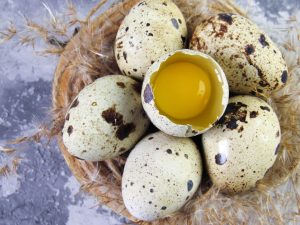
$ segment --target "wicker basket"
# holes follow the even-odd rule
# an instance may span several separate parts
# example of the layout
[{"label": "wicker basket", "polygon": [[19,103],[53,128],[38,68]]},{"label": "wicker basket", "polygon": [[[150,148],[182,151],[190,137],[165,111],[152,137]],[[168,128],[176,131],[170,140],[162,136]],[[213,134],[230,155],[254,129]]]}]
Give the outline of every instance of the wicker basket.
[{"label": "wicker basket", "polygon": [[[258,183],[256,189],[244,194],[233,196],[227,196],[220,193],[215,187],[201,188],[191,201],[179,212],[165,219],[150,223],[139,221],[128,213],[122,201],[121,188],[122,171],[126,160],[126,154],[114,159],[96,163],[87,162],[75,158],[68,153],[63,143],[61,134],[58,135],[58,142],[62,153],[70,169],[81,184],[83,189],[97,198],[101,204],[106,205],[119,214],[138,224],[204,224],[208,223],[217,224],[238,224],[259,221],[263,224],[270,223],[279,224],[286,220],[283,213],[275,207],[278,202],[285,199],[272,197],[272,191],[278,185],[288,180],[292,175],[296,178],[295,172],[299,164],[299,141],[300,137],[298,120],[299,116],[298,108],[300,104],[295,100],[299,95],[300,87],[292,84],[300,79],[295,72],[292,77],[293,82],[289,83],[286,88],[278,93],[270,100],[279,115],[283,134],[280,153],[275,164],[262,180]],[[64,116],[69,105],[81,89],[97,78],[109,74],[119,74],[118,68],[114,59],[112,47],[119,25],[132,6],[138,2],[137,0],[126,0],[115,5],[98,17],[81,28],[80,32],[71,40],[62,53],[57,67],[53,84],[53,107],[58,116],[60,124],[57,129],[59,130],[63,124]],[[196,24],[211,14],[224,11],[246,15],[230,1],[225,0],[211,1],[178,1],[174,1],[181,9],[187,19],[189,30],[192,31]],[[291,187],[290,192],[294,192]]]}]

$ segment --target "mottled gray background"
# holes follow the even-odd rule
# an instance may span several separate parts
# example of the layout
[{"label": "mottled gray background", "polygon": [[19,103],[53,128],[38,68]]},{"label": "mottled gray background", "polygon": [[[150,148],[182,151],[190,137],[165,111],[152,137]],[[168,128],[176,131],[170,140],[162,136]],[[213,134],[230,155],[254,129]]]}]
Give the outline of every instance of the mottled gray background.
[{"label": "mottled gray background", "polygon": [[[79,191],[79,185],[72,175],[59,151],[57,145],[54,140],[48,146],[31,143],[25,146],[21,154],[24,159],[18,169],[17,174],[7,177],[0,177],[0,225],[32,225],[36,224],[45,225],[93,225],[122,224],[126,222],[106,208],[99,205],[95,199]],[[32,134],[40,123],[47,121],[51,104],[51,85],[53,74],[57,61],[57,57],[42,57],[34,53],[30,47],[20,46],[13,41],[0,47],[0,147],[7,140],[23,135]],[[0,30],[7,26],[9,19],[18,24],[22,24],[24,20],[22,14],[42,24],[40,19],[48,16],[44,3],[54,12],[58,14],[66,8],[66,1],[54,0],[0,0]],[[247,1],[239,0],[239,4],[247,8],[255,20],[267,28],[278,25],[282,19],[287,18],[300,3],[300,0],[257,0],[248,6]],[[84,17],[90,9],[99,0],[72,0],[79,10],[79,15]],[[9,160],[0,154],[0,166]],[[110,5],[107,4],[104,9]]]}]

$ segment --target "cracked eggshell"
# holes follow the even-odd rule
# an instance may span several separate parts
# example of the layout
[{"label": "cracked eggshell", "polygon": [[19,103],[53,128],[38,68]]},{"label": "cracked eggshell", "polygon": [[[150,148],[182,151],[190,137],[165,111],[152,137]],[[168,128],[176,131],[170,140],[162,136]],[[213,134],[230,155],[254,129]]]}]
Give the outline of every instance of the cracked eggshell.
[{"label": "cracked eggshell", "polygon": [[121,75],[113,75],[100,78],[84,88],[78,95],[72,103],[66,116],[63,131],[63,141],[69,152],[78,158],[90,161],[99,161],[109,159],[117,156],[131,149],[141,137],[148,127],[149,121],[142,107],[140,96],[140,84],[131,78]]},{"label": "cracked eggshell", "polygon": [[250,96],[237,96],[230,99],[228,106],[224,115],[216,126],[203,135],[202,139],[203,141],[204,151],[210,178],[215,185],[225,192],[234,193],[245,191],[255,186],[256,182],[264,177],[265,174],[275,161],[277,156],[281,137],[280,125],[277,117],[271,106],[259,98]]},{"label": "cracked eggshell", "polygon": [[131,152],[126,162],[122,179],[122,194],[125,205],[129,212],[135,217],[141,220],[150,221],[165,217],[181,209],[184,205],[194,194],[197,190],[201,180],[202,172],[202,163],[199,151],[193,141],[187,138],[179,138],[170,136],[161,132],[157,132],[147,136],[139,142]]},{"label": "cracked eggshell", "polygon": [[185,20],[179,8],[170,0],[145,0],[136,4],[122,22],[117,34],[114,48],[115,56],[119,67],[123,74],[142,80],[150,65],[158,58],[162,55],[175,50],[184,48],[186,44],[187,34],[187,28]]},{"label": "cracked eggshell", "polygon": [[[167,134],[174,136],[181,137],[192,137],[204,133],[212,127],[213,127],[213,123],[217,121],[221,117],[225,110],[228,102],[229,96],[229,89],[226,77],[221,67],[209,56],[200,52],[187,49],[182,49],[165,55],[159,58],[149,69],[147,73],[143,82],[142,90],[141,94],[142,102],[144,109],[152,123],[160,130]],[[160,68],[161,64],[162,64],[177,53],[182,53],[191,56],[198,56],[210,60],[213,65],[218,72],[217,79],[221,82],[223,93],[221,101],[222,107],[222,111],[215,120],[202,130],[195,130],[191,124],[179,124],[174,122],[166,116],[161,114],[154,101],[153,88],[151,84],[151,79]]]},{"label": "cracked eggshell", "polygon": [[231,91],[236,93],[257,95],[260,94],[269,95],[274,91],[279,90],[287,81],[288,77],[287,66],[282,54],[271,39],[258,27],[251,21],[239,15],[227,14],[222,13],[204,21],[197,26],[190,43],[190,48],[196,50],[203,52],[212,56],[221,66],[226,74]]}]

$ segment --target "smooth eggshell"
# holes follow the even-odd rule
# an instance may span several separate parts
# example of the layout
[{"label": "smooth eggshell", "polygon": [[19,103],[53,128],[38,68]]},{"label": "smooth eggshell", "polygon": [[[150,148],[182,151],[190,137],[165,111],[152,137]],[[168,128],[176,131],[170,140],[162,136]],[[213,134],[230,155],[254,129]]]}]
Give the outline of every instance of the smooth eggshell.
[{"label": "smooth eggshell", "polygon": [[117,34],[114,48],[115,52],[115,56],[120,69],[123,74],[142,80],[150,65],[160,56],[178,49],[182,49],[186,45],[187,33],[187,28],[185,20],[179,8],[170,0],[166,0],[162,1],[158,0],[144,0],[146,1],[141,1],[133,7],[122,23]]},{"label": "smooth eggshell", "polygon": [[125,205],[129,212],[135,217],[142,220],[149,221],[165,217],[177,211],[191,198],[198,188],[201,180],[202,172],[202,164],[199,151],[193,141],[187,138],[178,138],[167,135],[161,132],[157,132],[149,135],[139,142],[131,152],[126,162],[122,179],[122,194]]},{"label": "smooth eggshell", "polygon": [[131,78],[121,75],[112,75],[100,78],[84,88],[78,95],[73,102],[66,116],[63,132],[63,141],[69,152],[73,155],[81,159],[92,161],[99,161],[112,158],[117,156],[132,148],[141,137],[148,127],[149,121],[142,107],[140,96],[140,84]]},{"label": "smooth eggshell", "polygon": [[161,64],[165,62],[168,58],[178,53],[183,53],[187,55],[194,56],[198,56],[210,60],[214,65],[216,70],[219,71],[217,75],[220,82],[221,80],[222,90],[223,90],[222,103],[223,110],[221,114],[216,118],[216,121],[221,117],[225,110],[228,102],[229,94],[229,89],[226,77],[221,67],[209,56],[200,52],[187,49],[181,49],[183,50],[178,50],[160,57],[148,70],[143,83],[141,95],[143,107],[144,107],[145,111],[153,124],[159,129],[164,132],[170,135],[180,137],[191,137],[196,136],[205,132],[210,129],[213,125],[214,121],[207,127],[200,131],[192,128],[194,127],[190,124],[178,124],[169,119],[167,116],[161,114],[155,103],[153,93],[153,88],[151,84],[151,79],[154,74],[160,69]]},{"label": "smooth eggshell", "polygon": [[239,15],[227,14],[223,13],[204,21],[197,26],[190,43],[190,48],[196,50],[203,52],[212,56],[222,67],[227,77],[230,89],[233,92],[243,94],[252,94],[256,95],[260,93],[268,96],[272,92],[278,90],[287,82],[288,76],[286,64],[280,51],[266,34],[251,21]]},{"label": "smooth eggshell", "polygon": [[216,126],[203,135],[203,143],[205,156],[208,168],[208,172],[213,183],[223,191],[233,193],[245,191],[255,186],[256,182],[263,178],[268,169],[273,165],[278,153],[278,149],[281,137],[279,121],[273,109],[265,102],[257,97],[247,96],[237,96],[230,99],[225,113]]}]

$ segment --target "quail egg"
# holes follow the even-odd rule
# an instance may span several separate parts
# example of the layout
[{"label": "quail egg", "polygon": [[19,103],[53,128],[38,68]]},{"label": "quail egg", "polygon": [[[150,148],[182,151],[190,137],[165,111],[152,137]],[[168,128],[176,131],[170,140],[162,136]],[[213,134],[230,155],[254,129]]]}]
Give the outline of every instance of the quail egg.
[{"label": "quail egg", "polygon": [[187,138],[172,137],[162,132],[157,132],[147,136],[139,142],[131,152],[126,162],[122,179],[122,194],[125,205],[129,212],[135,217],[141,220],[150,221],[165,217],[181,209],[184,205],[194,194],[197,190],[201,180],[202,172],[202,163],[199,151],[193,141]]},{"label": "quail egg", "polygon": [[148,127],[149,121],[142,107],[140,96],[140,84],[131,78],[121,75],[112,75],[100,78],[91,84],[87,86],[80,92],[71,105],[67,113],[63,130],[63,141],[69,152],[78,158],[90,161],[99,161],[109,159],[117,156],[131,149],[141,137]]},{"label": "quail egg", "polygon": [[214,123],[221,117],[225,110],[228,102],[229,91],[227,81],[224,73],[220,66],[209,56],[199,52],[186,49],[176,51],[165,55],[158,59],[148,70],[144,80],[141,94],[143,106],[147,114],[154,125],[162,131],[172,136],[185,137],[190,137],[203,133],[213,126]]},{"label": "quail egg", "polygon": [[136,4],[122,22],[117,34],[114,48],[115,56],[119,67],[123,74],[142,80],[150,65],[158,58],[162,55],[178,49],[182,49],[186,45],[187,33],[187,28],[185,20],[179,8],[170,0],[144,0]]},{"label": "quail egg", "polygon": [[263,95],[268,96],[273,92],[280,89],[288,80],[287,66],[280,51],[269,37],[264,32],[248,19],[238,15],[222,13],[202,22],[197,26],[190,43],[190,48],[194,50],[198,50],[212,56],[222,67],[227,77],[230,89],[233,92],[242,94]]},{"label": "quail egg", "polygon": [[210,178],[215,185],[225,192],[236,193],[248,190],[254,186],[258,180],[262,179],[267,171],[273,164],[277,156],[281,136],[280,125],[277,117],[271,106],[259,98],[251,96],[237,96],[230,99],[224,116],[219,120],[218,124],[203,135],[203,142],[205,157]]}]

